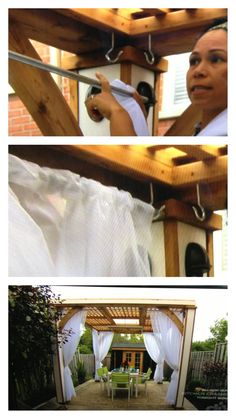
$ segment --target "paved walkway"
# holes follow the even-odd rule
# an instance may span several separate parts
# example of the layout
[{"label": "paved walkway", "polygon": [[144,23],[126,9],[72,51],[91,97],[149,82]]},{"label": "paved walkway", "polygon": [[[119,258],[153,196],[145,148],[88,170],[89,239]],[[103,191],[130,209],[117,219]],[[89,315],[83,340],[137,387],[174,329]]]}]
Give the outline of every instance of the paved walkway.
[{"label": "paved walkway", "polygon": [[[60,405],[53,399],[39,407],[38,410],[175,410],[172,406],[167,405],[165,399],[166,394],[169,383],[165,382],[162,384],[157,384],[152,380],[148,382],[148,388],[147,397],[145,394],[145,385],[139,385],[139,393],[137,398],[132,397],[128,403],[127,392],[123,392],[119,391],[113,401],[108,397],[105,388],[101,389],[100,383],[93,381],[95,380],[90,380],[76,388],[76,397],[65,405]],[[185,400],[184,410],[197,410],[189,402]]]}]

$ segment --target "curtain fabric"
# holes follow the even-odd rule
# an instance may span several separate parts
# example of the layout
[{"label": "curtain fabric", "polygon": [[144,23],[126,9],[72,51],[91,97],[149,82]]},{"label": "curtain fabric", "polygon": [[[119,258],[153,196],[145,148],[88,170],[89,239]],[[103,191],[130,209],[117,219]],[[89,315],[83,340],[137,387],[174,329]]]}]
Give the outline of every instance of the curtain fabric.
[{"label": "curtain fabric", "polygon": [[111,345],[114,334],[113,332],[99,332],[94,329],[92,329],[93,349],[94,354],[95,358],[95,380],[99,380],[98,374],[97,373],[97,369],[101,367],[103,359],[105,358],[108,352]]},{"label": "curtain fabric", "polygon": [[94,180],[84,178],[70,171],[46,168],[10,155],[9,160],[9,275],[14,276],[105,276],[150,276],[150,266],[148,258],[148,250],[151,238],[151,226],[154,210],[152,206],[132,197],[128,192],[121,191],[114,187],[107,187]]},{"label": "curtain fabric", "polygon": [[161,383],[163,380],[164,355],[161,345],[161,339],[158,333],[143,333],[144,341],[145,346],[149,355],[153,361],[157,364],[156,367],[153,378],[155,382]]},{"label": "curtain fabric", "polygon": [[67,342],[64,343],[62,348],[64,364],[64,395],[65,401],[69,401],[76,395],[71,375],[71,371],[69,367],[69,364],[72,360],[75,353],[85,326],[86,314],[87,314],[86,310],[80,310],[72,316],[68,321],[61,332],[66,332],[71,330],[71,334],[68,338]]},{"label": "curtain fabric", "polygon": [[[167,392],[166,399],[167,403],[173,405],[176,401],[177,389],[179,373],[180,351],[182,339],[182,336],[177,327],[170,318],[160,311],[156,311],[150,313],[151,322],[154,333],[160,333],[161,337],[162,347],[164,353],[165,359],[168,364],[173,370],[171,377],[171,381]],[[181,321],[183,321],[183,317],[182,313],[178,313],[174,313],[178,316]]]}]

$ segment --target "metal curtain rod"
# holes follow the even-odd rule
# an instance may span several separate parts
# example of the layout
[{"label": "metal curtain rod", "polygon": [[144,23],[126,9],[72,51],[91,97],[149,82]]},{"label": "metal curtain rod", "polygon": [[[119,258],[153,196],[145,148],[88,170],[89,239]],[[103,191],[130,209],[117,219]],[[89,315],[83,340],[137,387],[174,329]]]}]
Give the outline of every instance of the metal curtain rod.
[{"label": "metal curtain rod", "polygon": [[[50,64],[43,63],[42,61],[35,59],[13,51],[9,51],[8,55],[9,59],[11,59],[22,63],[27,64],[45,71],[50,72],[69,78],[76,80],[83,83],[96,86],[101,88],[101,85],[99,81],[88,77],[77,74],[71,71],[65,70]],[[126,96],[132,97],[133,93],[117,87],[110,85],[112,91],[120,94]],[[144,103],[148,102],[148,98],[142,95],[141,97]]]}]

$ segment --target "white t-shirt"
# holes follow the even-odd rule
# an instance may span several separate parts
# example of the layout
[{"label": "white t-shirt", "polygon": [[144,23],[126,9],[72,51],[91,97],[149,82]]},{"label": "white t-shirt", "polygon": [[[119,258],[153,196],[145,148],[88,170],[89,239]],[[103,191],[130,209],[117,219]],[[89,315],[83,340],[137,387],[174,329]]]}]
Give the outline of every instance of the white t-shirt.
[{"label": "white t-shirt", "polygon": [[228,120],[227,116],[227,108],[219,114],[202,130],[196,135],[199,136],[227,136],[228,134],[227,121]]}]

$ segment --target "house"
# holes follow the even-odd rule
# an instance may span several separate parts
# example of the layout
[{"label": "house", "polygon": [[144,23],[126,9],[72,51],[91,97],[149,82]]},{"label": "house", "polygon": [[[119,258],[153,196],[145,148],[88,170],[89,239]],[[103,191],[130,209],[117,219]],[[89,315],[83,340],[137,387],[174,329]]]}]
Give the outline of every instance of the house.
[{"label": "house", "polygon": [[111,350],[112,350],[111,355],[111,369],[118,368],[126,361],[128,362],[129,366],[133,366],[135,368],[140,370],[140,372],[145,372],[150,366],[151,368],[152,361],[150,357],[147,352],[145,345],[142,343],[113,343]]}]

